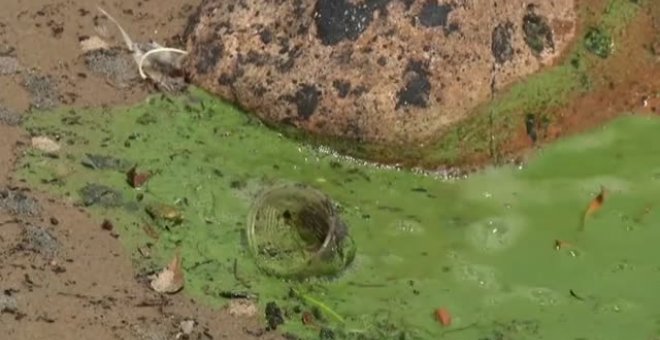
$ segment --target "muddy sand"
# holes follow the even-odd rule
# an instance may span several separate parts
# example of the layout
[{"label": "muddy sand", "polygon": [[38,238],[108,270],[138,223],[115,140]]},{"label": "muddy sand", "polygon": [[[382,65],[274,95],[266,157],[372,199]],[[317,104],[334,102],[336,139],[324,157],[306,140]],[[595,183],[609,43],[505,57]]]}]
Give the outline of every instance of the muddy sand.
[{"label": "muddy sand", "polygon": [[[116,74],[128,65],[133,76],[110,78],[91,73],[82,54],[80,42],[91,35],[97,35],[118,46],[122,43],[114,26],[98,14],[95,3],[81,0],[53,1],[31,1],[5,0],[0,15],[0,150],[0,287],[0,331],[6,338],[21,339],[225,339],[278,338],[274,333],[264,333],[263,313],[250,317],[230,315],[229,310],[199,306],[183,294],[163,295],[153,292],[144,278],[139,277],[116,234],[71,203],[59,201],[43,193],[31,191],[10,176],[16,157],[30,141],[22,130],[16,126],[22,113],[31,109],[45,109],[59,105],[78,107],[92,107],[130,104],[143,100],[153,90],[149,85],[136,81],[134,65],[129,64],[111,64]],[[137,40],[154,39],[162,43],[175,41],[189,14],[198,1],[125,1],[98,4],[113,14]]]}]

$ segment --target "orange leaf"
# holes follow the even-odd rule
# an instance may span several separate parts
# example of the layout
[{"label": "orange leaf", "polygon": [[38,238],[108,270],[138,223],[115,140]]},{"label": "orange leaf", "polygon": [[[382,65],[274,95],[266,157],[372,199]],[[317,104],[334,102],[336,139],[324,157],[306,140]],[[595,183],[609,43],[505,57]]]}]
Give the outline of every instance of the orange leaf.
[{"label": "orange leaf", "polygon": [[441,325],[446,327],[451,325],[452,321],[452,320],[451,316],[448,310],[444,308],[440,308],[436,309],[435,314],[437,320]]}]

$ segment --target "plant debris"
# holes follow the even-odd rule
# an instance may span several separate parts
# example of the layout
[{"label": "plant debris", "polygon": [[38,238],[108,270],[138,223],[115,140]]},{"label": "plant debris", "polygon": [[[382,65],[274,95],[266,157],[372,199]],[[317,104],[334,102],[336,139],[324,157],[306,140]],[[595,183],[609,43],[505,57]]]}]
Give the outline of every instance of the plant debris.
[{"label": "plant debris", "polygon": [[607,191],[604,186],[601,186],[600,192],[589,204],[583,216],[581,227],[584,228],[587,219],[601,209],[601,208],[604,203],[606,197]]},{"label": "plant debris", "polygon": [[580,296],[572,289],[570,289],[569,292],[572,297],[578,300],[579,300],[583,301],[584,299],[584,298]]},{"label": "plant debris", "polygon": [[182,268],[182,264],[180,252],[181,251],[177,250],[175,256],[168,265],[163,270],[153,277],[151,279],[150,285],[153,290],[159,293],[173,294],[178,292],[184,287],[184,274]]},{"label": "plant debris", "polygon": [[164,46],[152,41],[148,43],[138,43],[133,41],[117,20],[100,7],[97,7],[98,10],[112,22],[113,22],[120,32],[127,48],[132,54],[140,75],[144,79],[149,79],[155,82],[158,87],[169,92],[178,92],[184,89],[186,85],[181,72],[183,58],[189,53],[183,50]]}]

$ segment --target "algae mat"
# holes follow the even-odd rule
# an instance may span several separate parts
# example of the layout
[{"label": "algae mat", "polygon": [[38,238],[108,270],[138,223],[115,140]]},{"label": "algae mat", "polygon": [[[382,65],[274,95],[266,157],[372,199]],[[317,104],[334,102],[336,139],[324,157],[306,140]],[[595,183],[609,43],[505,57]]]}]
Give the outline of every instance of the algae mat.
[{"label": "algae mat", "polygon": [[[155,97],[136,107],[82,111],[35,112],[24,124],[31,134],[56,138],[63,147],[55,157],[29,149],[21,159],[17,175],[37,188],[61,194],[90,207],[100,220],[110,218],[141,269],[157,269],[164,265],[177,247],[181,249],[186,277],[185,292],[217,306],[228,302],[222,296],[247,294],[255,297],[263,309],[271,301],[282,308],[285,321],[281,328],[304,339],[327,338],[406,339],[620,339],[625,336],[636,339],[660,339],[660,294],[656,294],[660,281],[657,241],[660,237],[660,143],[656,143],[660,119],[629,115],[589,134],[568,139],[543,150],[525,167],[489,169],[464,179],[447,180],[355,162],[292,141],[268,129],[242,113],[196,90],[179,98]],[[338,278],[300,283],[278,280],[259,274],[246,249],[243,230],[251,201],[264,186],[283,181],[306,182],[330,194],[339,204],[359,249],[354,264]],[[181,211],[182,223],[151,225],[145,207],[154,204],[168,204]],[[586,207],[603,185],[608,193],[601,209],[588,219],[582,231],[578,229]],[[127,184],[126,171],[136,163],[140,171],[153,171],[153,175],[139,191]],[[452,315],[452,324],[445,328],[435,319],[434,310],[444,307]],[[300,318],[308,310],[317,320],[305,326]],[[151,259],[140,255],[136,249],[143,249],[150,244]],[[306,294],[302,303],[290,291]]]}]

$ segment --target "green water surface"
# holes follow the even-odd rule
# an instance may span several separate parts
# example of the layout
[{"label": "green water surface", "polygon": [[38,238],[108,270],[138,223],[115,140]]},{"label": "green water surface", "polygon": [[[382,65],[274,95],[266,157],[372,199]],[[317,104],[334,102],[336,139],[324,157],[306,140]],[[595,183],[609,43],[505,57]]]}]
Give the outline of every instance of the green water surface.
[{"label": "green water surface", "polygon": [[[181,248],[186,278],[185,293],[217,306],[227,303],[221,292],[248,292],[257,296],[261,309],[272,300],[284,309],[287,322],[281,329],[307,339],[319,339],[319,329],[301,324],[301,312],[314,308],[289,295],[291,287],[321,302],[345,319],[345,325],[321,310],[325,326],[334,330],[336,338],[397,339],[660,339],[660,213],[658,209],[660,186],[660,119],[630,115],[588,134],[571,138],[539,151],[527,166],[488,169],[467,178],[448,180],[401,170],[382,168],[347,159],[288,140],[236,110],[196,90],[179,98],[156,97],[134,107],[80,111],[72,110],[33,113],[24,125],[33,134],[58,138],[63,148],[58,157],[50,157],[33,150],[27,151],[20,163],[19,176],[35,187],[81,200],[80,189],[89,183],[103,184],[123,194],[120,207],[90,206],[97,219],[111,218],[139,268],[158,269],[170,259],[176,247]],[[264,186],[283,181],[305,182],[323,190],[341,205],[343,215],[358,246],[356,261],[337,279],[290,283],[260,274],[246,249],[243,233],[247,212],[254,197]],[[156,173],[141,190],[127,185],[124,164],[112,169],[94,169],[82,164],[87,154],[111,156]],[[143,208],[150,203],[172,204],[183,212],[183,224],[156,229],[160,235],[158,241],[147,236],[141,225],[150,219]],[[577,231],[585,208],[603,186],[609,191],[602,209],[588,219],[584,231]],[[442,327],[434,317],[435,309],[446,308],[454,318],[451,327]],[[135,249],[152,243],[152,258],[142,258]],[[562,240],[574,246],[555,250],[555,240]]]}]

